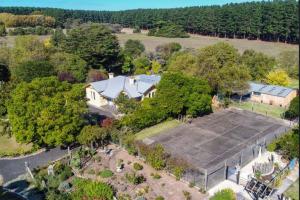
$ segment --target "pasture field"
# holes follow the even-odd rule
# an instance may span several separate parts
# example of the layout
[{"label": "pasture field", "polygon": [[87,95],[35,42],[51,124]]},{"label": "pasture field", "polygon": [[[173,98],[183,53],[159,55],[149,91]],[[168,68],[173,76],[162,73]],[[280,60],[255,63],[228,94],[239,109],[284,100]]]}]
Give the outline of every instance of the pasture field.
[{"label": "pasture field", "polygon": [[[215,44],[219,42],[227,42],[231,44],[241,52],[241,53],[247,49],[252,49],[256,51],[264,53],[271,56],[277,57],[281,53],[279,52],[290,50],[299,51],[298,45],[287,44],[283,43],[271,42],[267,42],[256,40],[234,39],[230,39],[213,37],[197,35],[193,35],[189,38],[168,38],[160,37],[148,36],[144,33],[121,33],[116,35],[119,40],[121,46],[123,46],[125,42],[129,39],[134,39],[139,40],[145,45],[146,51],[155,51],[155,48],[159,45],[174,42],[180,43],[185,49],[198,49],[207,46]],[[0,37],[0,46],[5,45],[9,46],[9,47],[13,46],[14,42],[16,36],[7,36],[5,37]],[[49,36],[37,36],[42,40],[51,37]]]},{"label": "pasture field", "polygon": [[197,49],[202,48],[206,46],[215,44],[219,42],[227,42],[231,44],[241,52],[241,53],[247,49],[252,49],[256,51],[264,53],[268,55],[276,57],[283,51],[292,50],[299,51],[298,45],[294,45],[282,43],[272,42],[266,42],[258,40],[234,39],[221,38],[205,36],[197,35],[193,35],[189,38],[170,38],[147,36],[146,34],[136,33],[124,33],[120,34],[116,34],[120,42],[121,46],[123,46],[125,42],[129,39],[134,39],[139,40],[145,45],[146,51],[154,51],[157,46],[163,44],[171,42],[176,42],[181,44],[185,48]]}]

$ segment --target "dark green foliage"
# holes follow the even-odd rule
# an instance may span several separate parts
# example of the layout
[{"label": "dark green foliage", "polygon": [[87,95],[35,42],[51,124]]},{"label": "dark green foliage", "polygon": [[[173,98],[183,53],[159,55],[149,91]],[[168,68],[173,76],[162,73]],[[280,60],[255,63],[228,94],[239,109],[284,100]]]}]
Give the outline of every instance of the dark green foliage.
[{"label": "dark green foliage", "polygon": [[87,72],[87,63],[82,59],[79,56],[66,53],[59,52],[52,55],[51,55],[50,59],[50,63],[53,65],[56,72],[57,73],[70,73],[73,78],[78,82],[83,82],[86,80]]},{"label": "dark green foliage", "polygon": [[3,82],[7,82],[9,79],[10,73],[7,65],[3,64],[0,63],[0,82],[5,81]]},{"label": "dark green foliage", "polygon": [[[0,12],[9,12],[17,14],[29,14],[36,10],[42,11],[44,14],[55,17],[57,25],[62,26],[69,19],[80,19],[84,22],[92,21],[102,23],[118,23],[127,27],[138,27],[144,29],[152,29],[159,21],[167,21],[183,27],[187,32],[220,37],[237,38],[258,39],[270,41],[286,41],[292,43],[298,43],[299,37],[299,24],[298,1],[294,0],[281,0],[279,1],[267,1],[236,3],[232,3],[221,6],[207,6],[183,8],[165,9],[141,9],[122,11],[115,11],[111,12],[105,11],[87,11],[81,10],[79,11],[47,8],[26,8],[4,7],[0,8]],[[248,19],[251,15],[251,21]]]},{"label": "dark green foliage", "polygon": [[139,56],[145,51],[145,47],[144,46],[141,42],[142,41],[136,40],[128,39],[130,40],[127,40],[124,46],[124,48],[125,54],[130,55],[128,56],[134,57],[134,58]]},{"label": "dark green foliage", "polygon": [[296,96],[290,103],[288,110],[284,113],[285,118],[289,119],[293,119],[297,117],[299,117],[299,96]]},{"label": "dark green foliage", "polygon": [[211,90],[206,81],[200,79],[182,75],[178,73],[165,73],[162,78],[157,88],[157,92],[153,99],[146,99],[142,102],[141,106],[136,111],[131,114],[124,117],[122,122],[126,125],[137,131],[142,129],[156,124],[170,117],[177,117],[179,114],[195,116],[200,116],[211,112],[211,98],[210,94]]},{"label": "dark green foliage", "polygon": [[64,34],[62,29],[56,29],[52,35],[51,38],[51,43],[56,47],[58,47],[65,38],[66,37],[65,34]]},{"label": "dark green foliage", "polygon": [[299,158],[299,128],[297,127],[295,128],[289,132],[275,140],[271,143],[268,146],[268,151],[274,151],[278,152],[286,158],[288,159]]},{"label": "dark green foliage", "polygon": [[88,126],[84,126],[80,133],[77,137],[78,142],[81,144],[85,145],[89,145],[93,143],[94,142],[96,142],[102,145],[103,144],[107,141],[108,137],[108,133],[107,129],[103,128],[98,125],[86,125]]},{"label": "dark green foliage", "polygon": [[108,178],[113,176],[113,172],[111,170],[107,169],[106,169],[102,171],[98,174],[103,178]]},{"label": "dark green foliage", "polygon": [[85,94],[83,85],[77,84],[72,85],[66,82],[60,82],[54,77],[48,77],[44,78],[38,78],[29,83],[24,82],[17,85],[16,89],[12,92],[8,107],[8,116],[12,127],[12,131],[16,138],[20,142],[32,142],[38,145],[42,145],[45,144],[51,146],[74,142],[77,135],[85,122],[82,116],[86,111],[86,103],[83,98]]},{"label": "dark green foliage", "polygon": [[142,174],[138,175],[134,172],[132,173],[127,173],[125,174],[125,178],[131,183],[135,185],[137,185],[143,183],[145,180],[145,178]]},{"label": "dark green foliage", "polygon": [[120,113],[128,114],[134,112],[140,105],[140,104],[137,100],[130,98],[132,99],[127,98],[129,97],[127,96],[122,93],[116,98],[115,103],[118,107],[118,111],[122,112]]},{"label": "dark green foliage", "polygon": [[29,61],[19,64],[14,70],[14,76],[15,76],[17,80],[28,82],[32,81],[35,78],[51,76],[55,74],[53,66],[47,61]]},{"label": "dark green foliage", "polygon": [[240,62],[246,66],[250,71],[250,76],[251,74],[253,80],[258,80],[260,81],[264,79],[268,73],[274,69],[276,63],[274,58],[268,56],[263,54],[264,53],[258,53],[253,50],[246,50],[243,54],[240,59],[241,60]]},{"label": "dark green foliage", "polygon": [[8,102],[11,98],[11,93],[14,89],[16,85],[16,82],[12,81],[8,81],[10,82],[5,82],[1,84],[0,85],[0,116],[3,116],[7,114],[7,104]]},{"label": "dark green foliage", "polygon": [[138,171],[143,169],[143,165],[142,165],[138,163],[134,163],[133,166],[134,169]]},{"label": "dark green foliage", "polygon": [[149,30],[149,31],[148,35],[151,36],[161,37],[174,38],[187,38],[190,36],[184,31],[183,27],[175,24],[168,23],[164,23],[160,25]]},{"label": "dark green foliage", "polygon": [[72,183],[73,183],[74,187],[75,190],[71,192],[71,196],[72,200],[80,200],[84,199],[89,200],[98,199],[109,200],[113,200],[114,192],[113,193],[113,188],[109,185],[105,183],[88,180],[81,179],[79,178],[75,178]]},{"label": "dark green foliage", "polygon": [[24,28],[18,27],[14,29],[12,29],[7,33],[11,36],[22,35],[49,35],[53,33],[53,29],[51,28],[39,26],[34,27]]},{"label": "dark green foliage", "polygon": [[7,33],[6,32],[5,24],[4,23],[0,21],[0,37],[6,36]]},{"label": "dark green foliage", "polygon": [[215,195],[211,197],[210,200],[236,200],[236,196],[233,190],[229,189],[224,189],[220,191],[219,191],[214,194]]},{"label": "dark green foliage", "polygon": [[116,36],[112,35],[111,31],[104,26],[97,25],[93,25],[88,27],[82,27],[70,30],[66,37],[63,41],[61,46],[64,51],[77,55],[87,62],[88,66],[95,68],[104,68],[108,71],[116,71],[116,67],[120,66],[119,60],[120,48]]}]

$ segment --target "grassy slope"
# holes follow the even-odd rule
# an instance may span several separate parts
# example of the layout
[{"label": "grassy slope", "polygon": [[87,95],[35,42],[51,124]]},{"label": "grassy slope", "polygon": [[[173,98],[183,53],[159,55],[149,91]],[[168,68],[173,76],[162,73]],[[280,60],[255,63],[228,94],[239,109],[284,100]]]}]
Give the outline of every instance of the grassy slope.
[{"label": "grassy slope", "polygon": [[288,188],[289,189],[285,192],[285,196],[286,195],[289,197],[293,199],[291,200],[299,200],[299,178],[292,186]]},{"label": "grassy slope", "polygon": [[148,137],[156,135],[160,133],[169,129],[175,128],[181,124],[182,123],[176,120],[172,120],[170,121],[166,121],[161,123],[145,129],[136,134],[136,138],[137,140],[141,140]]},{"label": "grassy slope", "polygon": [[280,52],[288,50],[295,50],[299,51],[298,45],[294,45],[282,43],[272,42],[265,42],[257,40],[232,39],[229,39],[212,37],[196,35],[193,35],[189,38],[173,38],[155,37],[151,37],[144,34],[140,34],[117,34],[119,40],[122,46],[128,39],[137,39],[143,42],[145,46],[147,51],[154,51],[156,46],[166,43],[172,42],[176,42],[180,43],[183,47],[188,48],[193,48],[197,49],[223,41],[223,42],[227,42],[231,44],[241,52],[247,49],[252,49],[256,51],[262,52],[268,55],[277,56]]},{"label": "grassy slope", "polygon": [[32,144],[27,144],[29,145],[23,144],[21,144],[17,143],[14,137],[9,137],[5,135],[0,135],[0,157],[4,154],[10,154],[22,151],[27,151],[27,152],[31,150],[32,146]]},{"label": "grassy slope", "polygon": [[[285,110],[283,107],[274,106],[266,104],[257,103],[253,103],[253,112],[256,112],[265,115],[267,111],[267,115],[270,116],[277,118],[281,118],[281,114],[286,111]],[[232,106],[247,110],[252,111],[252,102],[244,102],[240,103],[233,103]]]},{"label": "grassy slope", "polygon": [[[223,41],[223,42],[227,42],[231,44],[241,52],[247,49],[252,49],[256,51],[262,52],[268,55],[274,56],[276,57],[280,52],[288,50],[295,50],[299,51],[298,45],[294,45],[282,43],[272,42],[265,42],[257,40],[232,39],[219,38],[215,37],[202,36],[198,35],[193,35],[189,38],[175,38],[153,37],[148,36],[145,34],[141,34],[138,33],[134,34],[116,34],[122,46],[128,39],[136,39],[141,40],[144,44],[147,51],[154,51],[156,46],[166,43],[172,42],[176,42],[180,43],[183,47],[188,48],[192,48],[197,49]],[[13,46],[14,42],[16,36],[9,36],[5,37],[0,37],[0,47],[1,43],[5,43],[9,46]],[[42,40],[51,37],[49,36],[37,36]]]}]

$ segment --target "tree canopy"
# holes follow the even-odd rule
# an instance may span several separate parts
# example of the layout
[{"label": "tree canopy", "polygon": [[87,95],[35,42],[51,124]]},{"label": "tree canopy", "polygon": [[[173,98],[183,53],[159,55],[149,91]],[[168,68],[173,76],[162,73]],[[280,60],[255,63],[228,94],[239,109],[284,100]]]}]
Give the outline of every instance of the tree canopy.
[{"label": "tree canopy", "polygon": [[127,40],[124,46],[124,48],[125,54],[126,54],[134,58],[138,57],[139,56],[145,51],[145,47],[144,46],[139,40],[134,40],[131,39]]},{"label": "tree canopy", "polygon": [[182,26],[171,23],[161,22],[160,21],[159,25],[155,25],[155,27],[151,28],[149,31],[148,35],[151,36],[161,37],[174,38],[188,38],[189,36],[185,31]]},{"label": "tree canopy", "polygon": [[79,56],[62,52],[58,52],[50,56],[50,62],[54,67],[55,71],[59,74],[60,73],[69,72],[72,76],[77,82],[83,82],[86,80],[87,72],[87,63],[82,59]]},{"label": "tree canopy", "polygon": [[65,38],[62,42],[61,46],[64,51],[77,55],[81,58],[87,62],[88,66],[98,69],[103,68],[110,72],[111,71],[116,71],[115,68],[120,66],[119,59],[120,49],[118,41],[115,35],[113,35],[109,29],[104,26],[96,25],[85,27],[81,27],[70,30]]},{"label": "tree canopy", "polygon": [[299,117],[299,96],[296,96],[290,103],[290,104],[287,111],[284,114],[285,118],[289,119],[293,119]]},{"label": "tree canopy", "polygon": [[269,84],[284,86],[288,86],[290,81],[288,75],[284,70],[280,69],[276,69],[276,70],[269,72],[267,76],[266,75],[266,79],[265,82]]},{"label": "tree canopy", "polygon": [[241,57],[240,60],[241,63],[249,68],[251,77],[255,80],[257,80],[261,81],[266,78],[267,73],[274,69],[276,63],[274,58],[268,56],[262,53],[253,51],[255,50],[246,50]]},{"label": "tree canopy", "polygon": [[211,98],[210,94],[211,90],[209,86],[206,81],[200,79],[179,74],[180,73],[164,73],[162,78],[157,88],[157,93],[153,98],[149,99],[144,99],[140,106],[133,112],[122,119],[123,121],[122,123],[130,127],[134,130],[139,130],[146,127],[156,124],[170,117],[176,117],[180,114],[185,115],[198,116],[210,113],[211,111]]},{"label": "tree canopy", "polygon": [[22,81],[30,82],[31,81],[35,78],[41,77],[45,77],[54,75],[54,70],[52,65],[47,61],[25,61],[18,65],[14,70],[14,75],[17,80]]},{"label": "tree canopy", "polygon": [[39,145],[50,145],[48,146],[59,145],[75,141],[75,137],[79,133],[84,122],[82,115],[86,112],[86,104],[84,100],[84,92],[83,85],[74,84],[72,85],[66,82],[60,82],[54,77],[48,77],[44,78],[38,78],[29,83],[24,82],[17,85],[16,89],[12,92],[8,107],[8,115],[10,123],[12,127],[12,131],[18,141],[26,143],[33,142]]},{"label": "tree canopy", "polygon": [[[58,26],[64,26],[64,23],[69,20],[79,19],[83,22],[91,21],[101,23],[121,24],[126,27],[149,29],[155,27],[158,22],[164,21],[181,26],[186,32],[220,37],[258,39],[270,41],[278,41],[294,43],[298,43],[299,39],[299,13],[297,0],[280,0],[278,1],[261,1],[255,2],[233,3],[218,6],[214,5],[210,6],[206,6],[166,9],[141,9],[121,11],[98,11],[70,10],[51,8],[39,8],[1,7],[0,12],[7,12],[17,14],[30,14],[34,11],[40,11],[45,15],[54,17]],[[251,15],[251,20],[248,19]]]}]

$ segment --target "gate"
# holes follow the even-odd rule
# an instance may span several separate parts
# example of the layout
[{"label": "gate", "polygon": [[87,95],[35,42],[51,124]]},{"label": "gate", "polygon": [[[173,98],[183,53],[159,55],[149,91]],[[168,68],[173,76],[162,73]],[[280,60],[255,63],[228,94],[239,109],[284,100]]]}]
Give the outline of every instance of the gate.
[{"label": "gate", "polygon": [[234,182],[234,183],[238,183],[238,171],[236,167],[234,167],[228,166],[227,169],[227,179]]}]

